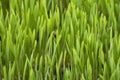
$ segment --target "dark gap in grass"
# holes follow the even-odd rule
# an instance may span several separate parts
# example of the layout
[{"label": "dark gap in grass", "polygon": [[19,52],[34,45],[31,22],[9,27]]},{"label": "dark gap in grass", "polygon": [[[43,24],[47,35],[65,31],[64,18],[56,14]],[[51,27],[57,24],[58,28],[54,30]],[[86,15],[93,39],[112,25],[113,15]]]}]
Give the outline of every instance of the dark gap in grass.
[{"label": "dark gap in grass", "polygon": [[56,40],[56,34],[57,26],[55,26],[54,29],[53,35]]},{"label": "dark gap in grass", "polygon": [[3,55],[2,57],[2,65],[6,65],[6,61]]},{"label": "dark gap in grass", "polygon": [[63,66],[60,71],[60,79],[63,80],[64,72]]},{"label": "dark gap in grass", "polygon": [[39,43],[40,37],[39,38],[40,34],[39,30],[38,29],[36,36],[37,34],[36,39],[37,43]]},{"label": "dark gap in grass", "polygon": [[47,13],[49,19],[50,17],[50,13],[52,2],[51,0],[50,0],[48,4]]},{"label": "dark gap in grass", "polygon": [[108,52],[110,48],[110,42],[107,42],[107,39],[105,44],[103,44],[103,46],[104,58],[105,63],[108,59],[107,60],[108,56]]},{"label": "dark gap in grass", "polygon": [[[6,63],[4,55],[3,55],[0,53],[1,54],[0,58],[1,58],[2,65],[6,65]],[[2,38],[0,34],[0,51],[1,53],[2,51]],[[2,76],[3,76],[3,75],[2,74]]]},{"label": "dark gap in grass", "polygon": [[54,69],[53,74],[55,80],[57,80],[57,73],[56,69]]},{"label": "dark gap in grass", "polygon": [[4,19],[7,14],[7,11],[8,13],[10,9],[9,6],[9,0],[0,0],[1,4],[2,2],[2,8],[4,17]]}]

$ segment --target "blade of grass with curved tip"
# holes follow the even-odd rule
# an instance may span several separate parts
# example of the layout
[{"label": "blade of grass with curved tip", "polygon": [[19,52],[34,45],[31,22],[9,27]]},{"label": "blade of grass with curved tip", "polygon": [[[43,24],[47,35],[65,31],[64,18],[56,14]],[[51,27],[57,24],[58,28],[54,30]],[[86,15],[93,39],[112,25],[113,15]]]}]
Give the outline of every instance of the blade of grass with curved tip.
[{"label": "blade of grass with curved tip", "polygon": [[109,76],[108,67],[106,63],[104,64],[103,77],[104,80],[108,80],[109,78]]},{"label": "blade of grass with curved tip", "polygon": [[49,47],[51,51],[52,49],[52,43],[53,33],[53,31],[50,35],[49,39],[48,39],[46,44],[45,51],[49,53],[48,50],[49,52]]},{"label": "blade of grass with curved tip", "polygon": [[60,19],[60,13],[58,8],[56,8],[56,10],[54,14],[54,18],[56,25],[56,26],[59,31]]},{"label": "blade of grass with curved tip", "polygon": [[79,55],[75,49],[73,49],[73,58],[72,56],[73,60],[74,65],[73,63],[72,65],[74,69],[72,70],[76,72],[74,73],[75,75],[75,79],[79,79],[79,76],[81,72],[80,69],[81,71],[80,67],[81,63],[79,62],[80,60]]},{"label": "blade of grass with curved tip", "polygon": [[57,79],[60,80],[60,70],[62,70],[61,64],[62,65],[63,52],[61,52],[60,58],[59,58],[57,66],[56,64],[57,74]]},{"label": "blade of grass with curved tip", "polygon": [[35,77],[33,69],[31,67],[29,74],[29,80],[35,80]]},{"label": "blade of grass with curved tip", "polygon": [[66,80],[73,80],[73,77],[71,72],[70,69],[66,69],[64,73],[64,75],[63,79]]},{"label": "blade of grass with curved tip", "polygon": [[3,66],[3,68],[4,80],[7,80],[8,79],[6,67],[7,66]]},{"label": "blade of grass with curved tip", "polygon": [[[87,62],[87,78],[88,80],[92,80],[92,68],[88,57]],[[93,75],[93,77],[94,77],[94,76]]]},{"label": "blade of grass with curved tip", "polygon": [[10,62],[9,67],[8,76],[9,80],[10,80],[14,79],[15,75],[14,72],[15,74],[15,61],[12,65]]},{"label": "blade of grass with curved tip", "polygon": [[81,80],[85,80],[85,78],[83,74],[82,73]]},{"label": "blade of grass with curved tip", "polygon": [[23,76],[22,79],[25,80],[26,80],[26,76],[27,64],[27,59],[26,59],[23,72]]}]

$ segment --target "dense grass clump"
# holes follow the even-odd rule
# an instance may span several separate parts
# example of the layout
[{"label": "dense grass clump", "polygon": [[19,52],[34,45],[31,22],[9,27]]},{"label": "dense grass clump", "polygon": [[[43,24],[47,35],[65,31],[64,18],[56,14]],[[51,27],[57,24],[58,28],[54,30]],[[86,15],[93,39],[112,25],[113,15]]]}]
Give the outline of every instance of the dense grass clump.
[{"label": "dense grass clump", "polygon": [[120,80],[120,23],[120,0],[0,0],[0,80]]}]

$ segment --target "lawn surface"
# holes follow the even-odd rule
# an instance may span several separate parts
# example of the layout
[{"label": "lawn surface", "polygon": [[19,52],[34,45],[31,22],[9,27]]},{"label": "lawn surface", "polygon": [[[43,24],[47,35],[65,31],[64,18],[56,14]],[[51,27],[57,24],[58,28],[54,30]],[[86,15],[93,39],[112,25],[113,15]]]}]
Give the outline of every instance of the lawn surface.
[{"label": "lawn surface", "polygon": [[0,0],[0,80],[120,80],[120,23],[120,0]]}]

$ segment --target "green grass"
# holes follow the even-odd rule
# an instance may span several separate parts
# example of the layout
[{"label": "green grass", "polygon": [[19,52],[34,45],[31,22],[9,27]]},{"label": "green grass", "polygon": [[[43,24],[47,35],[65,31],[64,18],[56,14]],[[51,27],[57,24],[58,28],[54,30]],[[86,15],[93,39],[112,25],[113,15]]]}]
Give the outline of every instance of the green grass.
[{"label": "green grass", "polygon": [[120,34],[120,0],[0,0],[0,80],[120,80]]}]

